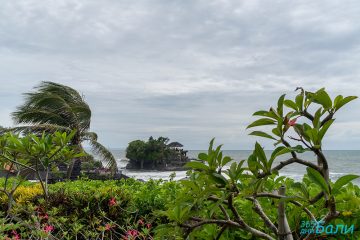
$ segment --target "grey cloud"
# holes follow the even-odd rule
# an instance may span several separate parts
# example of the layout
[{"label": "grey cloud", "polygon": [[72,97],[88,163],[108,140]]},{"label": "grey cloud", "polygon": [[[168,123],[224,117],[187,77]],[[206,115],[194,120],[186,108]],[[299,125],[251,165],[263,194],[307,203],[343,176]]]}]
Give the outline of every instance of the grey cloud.
[{"label": "grey cloud", "polygon": [[[359,48],[360,29],[358,25],[360,5],[356,0],[336,1],[290,1],[180,0],[154,0],[150,1],[112,0],[71,0],[49,1],[24,0],[14,1],[3,1],[0,11],[0,61],[1,125],[12,125],[9,115],[21,101],[21,93],[26,92],[43,80],[58,82],[72,86],[83,93],[93,110],[92,128],[99,133],[101,141],[112,147],[123,147],[134,138],[146,138],[150,135],[164,135],[180,141],[188,148],[205,148],[211,137],[216,136],[228,149],[251,148],[255,138],[247,136],[246,125],[253,120],[251,113],[259,109],[265,109],[276,103],[277,97],[284,92],[291,95],[297,86],[303,86],[312,90],[325,86],[332,94],[360,95]],[[359,116],[356,110],[360,105],[358,100],[347,109],[342,110],[342,114],[328,143],[330,148],[358,148],[359,129],[354,118]],[[267,148],[272,148],[271,143],[262,140]],[[344,139],[340,145],[336,144],[336,139]],[[347,130],[353,125],[353,131]]]}]

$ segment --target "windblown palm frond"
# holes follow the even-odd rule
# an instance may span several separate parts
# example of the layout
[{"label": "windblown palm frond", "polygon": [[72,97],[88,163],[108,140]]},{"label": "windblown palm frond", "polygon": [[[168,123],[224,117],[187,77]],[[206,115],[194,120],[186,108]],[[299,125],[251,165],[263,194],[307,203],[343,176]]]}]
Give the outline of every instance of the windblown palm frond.
[{"label": "windblown palm frond", "polygon": [[39,86],[35,87],[35,91],[30,93],[25,93],[25,100],[24,104],[18,107],[16,111],[12,113],[12,117],[17,124],[22,124],[27,125],[8,129],[5,131],[24,132],[40,132],[47,131],[51,132],[58,130],[69,132],[74,129],[77,131],[72,143],[72,144],[81,146],[81,141],[90,141],[95,148],[108,164],[112,168],[116,169],[116,162],[112,154],[104,147],[99,143],[97,143],[97,135],[94,133],[89,131],[91,119],[91,111],[89,106],[85,101],[83,96],[79,94],[76,90],[70,87],[56,83],[50,82],[42,82]]},{"label": "windblown palm frond", "polygon": [[16,122],[19,123],[35,124],[48,123],[57,123],[57,125],[68,125],[67,119],[62,116],[51,111],[44,110],[44,109],[29,108],[24,111],[14,113],[14,116],[16,113]]},{"label": "windblown palm frond", "polygon": [[0,132],[8,132],[21,133],[19,132],[26,133],[41,133],[45,131],[46,132],[53,132],[58,131],[69,132],[69,134],[72,130],[70,128],[58,125],[50,124],[40,124],[36,125],[20,126],[11,128],[1,129]]},{"label": "windblown palm frond", "polygon": [[97,135],[95,132],[84,132],[81,137],[83,140],[93,141],[97,141],[98,136]]},{"label": "windblown palm frond", "polygon": [[113,173],[117,171],[117,165],[116,160],[113,155],[108,149],[98,142],[96,141],[89,141],[93,152],[97,155],[102,158],[102,160],[106,162],[107,167],[110,168]]}]

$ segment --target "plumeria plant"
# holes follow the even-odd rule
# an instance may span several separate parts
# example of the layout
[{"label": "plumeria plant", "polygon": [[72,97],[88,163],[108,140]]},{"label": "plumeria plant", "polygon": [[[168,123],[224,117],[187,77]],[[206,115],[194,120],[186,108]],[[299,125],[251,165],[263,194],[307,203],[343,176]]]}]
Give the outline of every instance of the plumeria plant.
[{"label": "plumeria plant", "polygon": [[[207,153],[199,153],[199,161],[193,161],[186,165],[191,169],[188,173],[188,179],[182,181],[183,191],[178,197],[175,206],[169,206],[168,210],[164,213],[172,223],[157,228],[159,236],[169,234],[170,227],[172,235],[166,239],[184,238],[189,239],[284,239],[288,240],[297,239],[310,239],[311,234],[301,235],[299,230],[301,218],[317,222],[321,220],[323,224],[329,223],[340,216],[337,206],[336,197],[346,184],[359,176],[353,175],[342,176],[334,184],[329,178],[329,164],[323,149],[323,140],[329,128],[334,122],[334,115],[345,105],[358,97],[352,96],[344,97],[340,95],[332,100],[324,88],[312,93],[299,87],[295,99],[286,99],[284,94],[279,99],[276,107],[272,107],[268,110],[256,111],[253,116],[260,117],[246,128],[261,127],[265,130],[268,125],[270,130],[254,131],[249,134],[273,140],[276,147],[270,156],[266,154],[262,146],[256,142],[252,154],[245,160],[237,162],[222,153],[221,146],[214,147],[214,138],[211,142]],[[291,164],[299,164],[306,167],[307,173],[303,182],[296,182],[279,175],[279,171]],[[307,151],[313,153],[316,157],[315,161],[301,158],[301,154]]]},{"label": "plumeria plant", "polygon": [[0,191],[4,193],[9,198],[8,210],[10,210],[13,203],[13,195],[17,188],[29,174],[34,174],[42,187],[45,198],[48,198],[48,180],[50,171],[56,169],[56,163],[68,163],[71,159],[84,155],[81,153],[77,153],[70,143],[75,133],[75,130],[69,134],[62,132],[56,132],[52,134],[48,134],[44,133],[40,136],[34,134],[30,134],[23,136],[16,135],[11,133],[6,133],[0,136],[0,163],[6,173],[6,178],[4,186]]}]

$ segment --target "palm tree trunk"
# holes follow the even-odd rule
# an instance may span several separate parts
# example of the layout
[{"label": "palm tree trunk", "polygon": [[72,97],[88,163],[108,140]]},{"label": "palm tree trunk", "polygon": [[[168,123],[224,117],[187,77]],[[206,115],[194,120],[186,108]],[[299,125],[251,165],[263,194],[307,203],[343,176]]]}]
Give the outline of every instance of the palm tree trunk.
[{"label": "palm tree trunk", "polygon": [[[73,158],[68,168],[67,175],[67,179],[76,179],[79,174],[80,174],[81,168],[81,159],[79,158]],[[80,137],[76,135],[73,139],[72,141],[72,145],[75,146],[77,146],[77,150],[79,153],[82,152],[83,149],[81,145]]]},{"label": "palm tree trunk", "polygon": [[70,179],[72,174],[73,168],[75,164],[76,159],[72,159],[72,160],[68,167],[67,174],[67,179]]}]

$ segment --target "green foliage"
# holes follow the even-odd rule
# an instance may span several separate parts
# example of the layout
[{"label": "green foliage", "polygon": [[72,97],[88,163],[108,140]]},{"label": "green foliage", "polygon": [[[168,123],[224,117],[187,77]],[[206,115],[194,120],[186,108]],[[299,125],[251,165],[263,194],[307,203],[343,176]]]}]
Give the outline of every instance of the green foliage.
[{"label": "green foliage", "polygon": [[330,194],[329,186],[327,185],[326,181],[322,175],[317,171],[311,168],[307,168],[307,173],[310,179],[321,188],[321,190],[325,191],[328,194]]},{"label": "green foliage", "polygon": [[346,175],[341,177],[337,180],[333,186],[333,190],[340,191],[341,188],[353,180],[357,178],[359,178],[359,176],[357,175],[353,175],[349,174],[351,175]]},{"label": "green foliage", "polygon": [[[343,223],[343,217],[353,215],[345,210],[342,214],[335,209],[348,200],[343,196],[346,189],[353,187],[342,187],[359,176],[353,175],[343,176],[333,184],[330,180],[328,162],[322,150],[322,142],[328,130],[334,121],[334,115],[343,105],[357,98],[352,96],[344,98],[338,95],[333,101],[324,88],[312,93],[299,88],[300,92],[293,100],[285,98],[285,94],[278,99],[276,108],[271,107],[269,111],[257,111],[252,115],[261,117],[250,124],[246,128],[273,125],[271,131],[252,131],[250,135],[267,138],[275,141],[274,146],[280,145],[268,157],[260,144],[256,142],[253,151],[247,159],[239,162],[222,155],[221,146],[214,147],[214,139],[210,142],[208,152],[199,154],[199,161],[190,162],[186,165],[191,169],[188,173],[188,179],[181,181],[182,187],[181,191],[176,199],[176,205],[169,205],[168,210],[163,213],[171,223],[158,229],[158,236],[165,236],[163,229],[172,229],[174,238],[181,237],[187,239],[273,239],[280,238],[286,232],[280,232],[280,223],[287,222],[290,227],[289,231],[293,231],[295,238],[300,236],[300,223],[301,219],[316,220],[324,219],[328,222]],[[302,182],[296,182],[284,177],[279,177],[279,172],[283,167],[294,163],[301,164],[307,166],[307,174]],[[317,158],[317,165],[308,160],[300,159],[297,155],[306,151],[312,151]],[[292,154],[289,158],[275,165],[276,160],[280,156]],[[287,189],[286,196],[279,192],[280,187]],[[357,202],[359,198],[358,191],[351,201]],[[284,214],[278,214],[282,209],[282,204],[286,205]],[[358,205],[354,211],[359,212]],[[248,166],[242,166],[246,161]],[[355,235],[359,236],[358,230]]]},{"label": "green foliage", "polygon": [[[146,152],[147,146],[146,142],[145,142],[141,140],[136,140],[129,143],[127,148],[126,151],[126,157],[131,161],[138,164],[145,161],[146,157]],[[139,167],[142,168],[144,167]]]},{"label": "green foliage", "polygon": [[[48,192],[47,185],[48,175],[51,170],[55,170],[57,163],[68,163],[71,159],[83,156],[83,153],[79,153],[76,147],[69,145],[77,131],[73,131],[69,134],[62,132],[55,132],[52,134],[48,134],[44,133],[40,136],[33,134],[29,134],[22,137],[9,133],[0,136],[0,161],[5,171],[8,171],[8,176],[15,173],[18,179],[18,183],[12,186],[11,191],[7,191],[7,185],[5,185],[4,192],[8,194],[9,200],[11,202],[11,195],[16,188],[29,173],[35,173],[37,178],[40,182],[46,197]],[[41,177],[41,173],[46,173]]]},{"label": "green foliage", "polygon": [[[357,98],[358,97],[352,96],[343,98],[341,95],[337,96],[333,102],[327,92],[323,88],[314,93],[305,91],[300,88],[301,92],[296,96],[295,101],[289,99],[285,99],[285,95],[283,95],[278,99],[277,111],[272,108],[268,111],[259,111],[254,113],[254,116],[259,116],[266,117],[257,120],[250,124],[248,128],[267,125],[275,125],[276,127],[269,133],[259,131],[255,131],[249,134],[267,138],[280,140],[284,137],[286,132],[293,126],[297,134],[302,138],[311,143],[314,148],[321,148],[321,141],[327,130],[334,121],[333,116],[344,105]],[[299,124],[295,124],[297,118],[302,117],[309,117],[308,109],[313,105],[321,106],[311,118],[311,126],[307,123]],[[284,114],[284,105],[292,110]],[[329,114],[329,119],[325,120],[325,114]]]},{"label": "green foliage", "polygon": [[[63,182],[50,185],[48,202],[41,197],[41,188],[38,184],[25,182],[23,187],[16,190],[16,204],[11,213],[16,218],[12,219],[5,218],[1,219],[0,239],[13,236],[13,230],[20,234],[23,239],[30,239],[30,235],[36,239],[44,238],[59,239],[122,239],[130,236],[131,231],[137,231],[139,239],[149,239],[153,233],[153,228],[160,224],[164,223],[164,219],[155,212],[164,210],[166,205],[173,201],[180,186],[178,182],[150,181],[144,183],[131,179],[116,181],[96,181],[87,179],[70,182]],[[51,232],[45,233],[45,226],[50,226],[54,228]],[[0,209],[6,209],[6,203],[0,201]],[[0,186],[5,183],[0,181]]]}]

